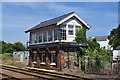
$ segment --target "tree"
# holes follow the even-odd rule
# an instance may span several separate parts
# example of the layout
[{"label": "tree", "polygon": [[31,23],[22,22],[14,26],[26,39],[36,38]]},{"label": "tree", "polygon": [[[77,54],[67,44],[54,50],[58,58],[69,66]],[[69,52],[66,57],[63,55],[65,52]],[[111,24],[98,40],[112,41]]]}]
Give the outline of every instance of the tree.
[{"label": "tree", "polygon": [[[83,26],[81,30],[80,28],[76,33],[76,35],[75,39],[78,44],[85,44],[86,42],[86,28],[84,27]],[[85,53],[85,49],[81,47],[79,47],[79,51],[77,53],[79,64],[79,69],[81,69],[81,58],[84,53]]]},{"label": "tree", "polygon": [[7,49],[6,45],[7,43],[3,41],[1,41],[2,45],[1,43],[2,47],[2,53],[5,53],[6,48]]},{"label": "tree", "polygon": [[20,42],[17,42],[13,44],[11,43],[7,43],[3,41],[0,41],[0,52],[3,53],[13,53],[13,51],[17,51],[26,50],[25,46]]},{"label": "tree", "polygon": [[80,28],[76,33],[76,35],[75,39],[77,43],[81,44],[85,44],[86,42],[86,28],[84,26],[81,30]]},{"label": "tree", "polygon": [[109,43],[113,48],[114,49],[118,46],[120,46],[120,23],[119,26],[115,29],[113,29],[108,37],[109,41]]},{"label": "tree", "polygon": [[89,39],[87,42],[88,46],[88,49],[94,51],[94,50],[98,50],[100,48],[100,44],[98,43],[97,42],[95,38],[91,41]]},{"label": "tree", "polygon": [[26,50],[25,46],[20,42],[17,42],[13,44],[13,49],[16,49],[14,50],[19,51]]}]

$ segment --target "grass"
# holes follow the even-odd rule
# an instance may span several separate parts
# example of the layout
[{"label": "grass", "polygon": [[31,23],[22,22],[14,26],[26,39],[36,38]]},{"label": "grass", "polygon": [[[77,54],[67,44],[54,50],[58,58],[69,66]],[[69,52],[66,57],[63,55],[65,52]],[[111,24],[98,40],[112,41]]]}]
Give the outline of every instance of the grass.
[{"label": "grass", "polygon": [[12,53],[5,53],[0,56],[1,61],[0,64],[11,66],[14,66],[18,68],[22,68],[26,67],[26,62],[21,63],[18,59],[13,59]]}]

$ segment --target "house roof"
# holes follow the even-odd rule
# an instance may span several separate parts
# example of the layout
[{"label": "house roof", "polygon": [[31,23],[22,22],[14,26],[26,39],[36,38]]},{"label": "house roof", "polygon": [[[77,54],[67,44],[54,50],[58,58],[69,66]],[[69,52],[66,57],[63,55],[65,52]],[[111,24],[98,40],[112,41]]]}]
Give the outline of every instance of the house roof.
[{"label": "house roof", "polygon": [[114,49],[116,50],[120,50],[120,46],[118,46]]},{"label": "house roof", "polygon": [[87,37],[87,40],[93,40],[93,38],[96,38],[97,41],[104,41],[108,39],[108,36],[97,36],[93,37]]},{"label": "house roof", "polygon": [[[73,12],[66,14],[52,19],[45,21],[44,21],[37,25],[26,31],[25,30],[26,33],[30,31],[31,31],[45,27],[56,24],[59,24],[57,23],[61,21],[66,18],[67,18],[67,17],[72,15],[75,16],[76,15],[79,16],[74,12]],[[88,28],[90,28],[90,27],[84,20],[79,17],[80,21]],[[73,15],[73,14],[74,14],[74,15]]]}]

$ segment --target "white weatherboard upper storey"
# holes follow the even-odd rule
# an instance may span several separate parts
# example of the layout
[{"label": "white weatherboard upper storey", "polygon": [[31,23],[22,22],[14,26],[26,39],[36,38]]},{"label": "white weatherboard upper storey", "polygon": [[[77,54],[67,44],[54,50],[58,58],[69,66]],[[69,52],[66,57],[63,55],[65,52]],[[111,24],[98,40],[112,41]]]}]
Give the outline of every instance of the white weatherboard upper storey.
[{"label": "white weatherboard upper storey", "polygon": [[[82,23],[80,23],[75,17],[74,19],[70,19],[62,23],[64,25],[66,25],[66,40],[63,41],[68,42],[73,42],[71,41],[75,40],[75,32],[76,34],[75,30],[75,26],[80,26],[81,29],[82,27]],[[68,32],[68,25],[73,25],[73,29],[74,31],[73,35],[69,35]]]},{"label": "white weatherboard upper storey", "polygon": [[57,23],[57,25],[59,25],[66,21],[67,20],[73,17],[74,16],[77,18],[84,24],[89,28],[91,28],[86,22],[75,13],[74,13],[70,15]]},{"label": "white weatherboard upper storey", "polygon": [[[57,41],[60,42],[74,42],[75,40],[75,35],[79,28],[86,27],[87,29],[91,28],[83,19],[74,12],[72,12],[67,14],[66,14],[62,16],[57,17],[46,21],[42,22],[41,23],[26,31],[27,32],[31,32],[30,42],[34,44],[48,43],[52,43]],[[41,34],[43,35],[40,35]]]}]

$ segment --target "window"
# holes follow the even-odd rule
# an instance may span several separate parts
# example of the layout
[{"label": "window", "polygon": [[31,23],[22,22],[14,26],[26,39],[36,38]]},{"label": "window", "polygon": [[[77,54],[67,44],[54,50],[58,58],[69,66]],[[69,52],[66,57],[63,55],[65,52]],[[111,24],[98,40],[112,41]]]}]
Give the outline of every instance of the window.
[{"label": "window", "polygon": [[68,25],[68,35],[74,35],[74,32],[73,25]]},{"label": "window", "polygon": [[57,30],[56,28],[54,31],[54,41],[59,39],[56,38],[58,37]]},{"label": "window", "polygon": [[55,54],[51,54],[51,63],[55,63]]},{"label": "window", "polygon": [[36,43],[40,42],[39,41],[39,33],[36,33]]},{"label": "window", "polygon": [[45,62],[45,54],[42,54],[42,62]]},{"label": "window", "polygon": [[60,30],[61,39],[63,40],[66,40],[66,25],[61,25],[60,28],[61,32]]},{"label": "window", "polygon": [[34,36],[35,35],[34,39],[34,43],[37,43],[37,34],[35,32]]},{"label": "window", "polygon": [[75,32],[78,32],[80,28],[80,26],[75,26]]},{"label": "window", "polygon": [[52,34],[52,30],[51,30],[49,31],[48,32],[48,41],[52,41],[53,35]]},{"label": "window", "polygon": [[36,56],[37,58],[36,53],[34,53],[33,56],[33,61],[36,61],[37,60]]},{"label": "window", "polygon": [[47,42],[47,32],[43,32],[43,42]]},{"label": "window", "polygon": [[39,33],[38,40],[38,42],[42,42],[42,33]]},{"label": "window", "polygon": [[31,43],[35,43],[35,37],[36,39],[35,35],[36,34],[31,34]]}]

